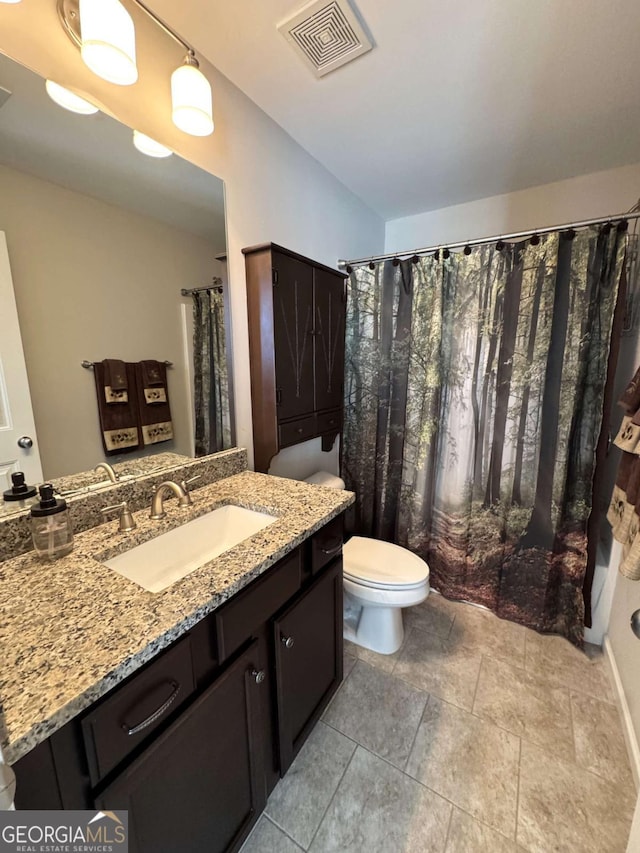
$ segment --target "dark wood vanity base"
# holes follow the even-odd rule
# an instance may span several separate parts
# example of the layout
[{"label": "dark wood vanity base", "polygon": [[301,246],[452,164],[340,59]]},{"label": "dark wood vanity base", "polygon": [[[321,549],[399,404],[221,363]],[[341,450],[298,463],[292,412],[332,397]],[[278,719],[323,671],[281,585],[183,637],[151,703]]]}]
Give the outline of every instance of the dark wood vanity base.
[{"label": "dark wood vanity base", "polygon": [[195,853],[206,849],[212,853],[238,850],[263,809],[279,777],[284,775],[343,678],[341,515],[187,632],[167,649],[13,765],[17,778],[17,809],[128,809],[131,853]]}]

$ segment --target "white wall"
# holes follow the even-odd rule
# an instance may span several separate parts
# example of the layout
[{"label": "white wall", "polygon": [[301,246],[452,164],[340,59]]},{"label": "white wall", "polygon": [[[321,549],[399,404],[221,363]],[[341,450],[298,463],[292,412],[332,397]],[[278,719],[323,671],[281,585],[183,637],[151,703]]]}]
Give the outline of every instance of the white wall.
[{"label": "white wall", "polygon": [[216,129],[212,136],[198,139],[178,131],[170,121],[170,72],[182,61],[182,51],[147,20],[144,14],[134,11],[140,79],[136,86],[122,88],[107,83],[92,75],[82,63],[78,52],[68,40],[57,19],[56,4],[48,0],[33,0],[15,5],[0,3],[0,50],[41,74],[85,93],[130,127],[136,127],[225,181],[226,194],[235,402],[238,444],[252,449],[249,359],[243,247],[271,240],[327,264],[335,265],[339,257],[353,257],[382,251],[384,240],[384,222],[347,189],[229,81],[201,57],[201,67],[213,86]]},{"label": "white wall", "polygon": [[393,252],[445,243],[527,230],[620,213],[630,209],[640,197],[640,162],[633,165],[595,173],[507,194],[500,195],[386,222],[385,252]]}]

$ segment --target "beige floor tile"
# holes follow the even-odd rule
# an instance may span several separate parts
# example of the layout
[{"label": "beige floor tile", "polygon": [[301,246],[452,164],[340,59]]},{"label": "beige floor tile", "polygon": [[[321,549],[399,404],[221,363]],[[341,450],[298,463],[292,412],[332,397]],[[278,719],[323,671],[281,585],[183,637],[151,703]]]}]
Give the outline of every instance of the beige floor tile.
[{"label": "beige floor tile", "polygon": [[520,742],[516,736],[455,706],[430,696],[416,738],[406,769],[407,773],[479,820],[509,838],[514,838],[516,820],[518,765]]},{"label": "beige floor tile", "polygon": [[476,714],[517,735],[530,741],[560,757],[570,760],[575,758],[569,691],[565,688],[554,687],[537,680],[523,669],[486,657],[482,662],[473,710]]},{"label": "beige floor tile", "polygon": [[603,654],[596,654],[591,650],[590,656],[582,652],[562,637],[550,635],[542,635],[532,631],[526,631],[526,644],[525,668],[538,679],[591,695],[598,699],[613,700],[613,695]]},{"label": "beige floor tile", "polygon": [[556,759],[533,745],[523,742],[521,760],[517,842],[532,853],[625,853],[635,799],[623,787],[612,785],[578,766]]},{"label": "beige floor tile", "polygon": [[455,619],[449,637],[454,646],[470,648],[477,652],[515,665],[524,666],[526,628],[498,617],[485,609],[460,603],[457,606]]},{"label": "beige floor tile", "polygon": [[252,832],[241,849],[240,853],[300,853],[301,848],[285,835],[279,828],[275,826],[263,815],[258,821]]},{"label": "beige floor tile", "polygon": [[417,687],[467,710],[471,710],[481,663],[481,655],[470,649],[458,647],[449,639],[415,628],[410,633],[394,670],[394,675],[412,684]]},{"label": "beige floor tile", "polygon": [[403,611],[403,617],[405,621],[405,627],[416,627],[436,634],[445,638],[449,636],[459,605],[435,593],[431,592],[425,601],[414,607],[408,608]]},{"label": "beige floor tile", "polygon": [[445,846],[452,805],[377,757],[359,747],[356,751],[310,849],[314,853],[443,853]]},{"label": "beige floor tile", "polygon": [[343,659],[343,679],[346,679],[348,675],[351,671],[356,662],[357,658],[350,654],[345,651]]},{"label": "beige floor tile", "polygon": [[387,673],[392,673],[401,654],[403,647],[407,640],[410,631],[406,629],[402,647],[397,652],[388,655],[384,655],[365,648],[355,643],[345,640],[345,652]]},{"label": "beige floor tile", "polygon": [[358,661],[324,715],[325,722],[362,745],[401,768],[405,766],[427,699],[427,694],[362,661]]},{"label": "beige floor tile", "polygon": [[356,747],[353,742],[338,732],[320,722],[313,731],[284,778],[280,780],[270,797],[266,809],[267,815],[293,839],[305,849],[309,846]]},{"label": "beige floor tile", "polygon": [[571,692],[571,703],[577,763],[601,777],[618,784],[633,788],[633,781],[618,708],[612,704],[582,694]]},{"label": "beige floor tile", "polygon": [[454,807],[447,842],[446,853],[519,853],[515,842],[506,838],[487,826],[480,823],[464,812]]}]

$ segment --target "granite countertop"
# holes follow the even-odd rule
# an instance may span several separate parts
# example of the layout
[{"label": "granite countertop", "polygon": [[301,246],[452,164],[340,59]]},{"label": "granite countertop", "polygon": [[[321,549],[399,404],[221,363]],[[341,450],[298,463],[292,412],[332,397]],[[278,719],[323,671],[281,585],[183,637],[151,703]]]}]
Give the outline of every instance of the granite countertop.
[{"label": "granite countertop", "polygon": [[[6,761],[13,763],[149,660],[351,504],[355,498],[352,493],[246,471],[193,491],[194,507],[179,510],[176,500],[166,500],[167,517],[161,521],[150,520],[148,509],[136,513],[137,529],[129,533],[118,533],[116,520],[77,535],[73,553],[53,563],[40,562],[32,552],[0,564],[0,742]],[[163,591],[153,594],[109,569],[100,562],[229,502],[277,516],[277,521]]]}]

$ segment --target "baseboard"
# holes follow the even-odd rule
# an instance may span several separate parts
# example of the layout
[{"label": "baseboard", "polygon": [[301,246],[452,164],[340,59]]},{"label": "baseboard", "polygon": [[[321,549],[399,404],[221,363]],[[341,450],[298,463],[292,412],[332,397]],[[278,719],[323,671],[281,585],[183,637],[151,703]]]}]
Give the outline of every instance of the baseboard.
[{"label": "baseboard", "polygon": [[636,790],[640,790],[640,748],[633,724],[631,715],[610,640],[607,634],[604,639],[603,647],[608,663],[621,717],[624,736]]}]

